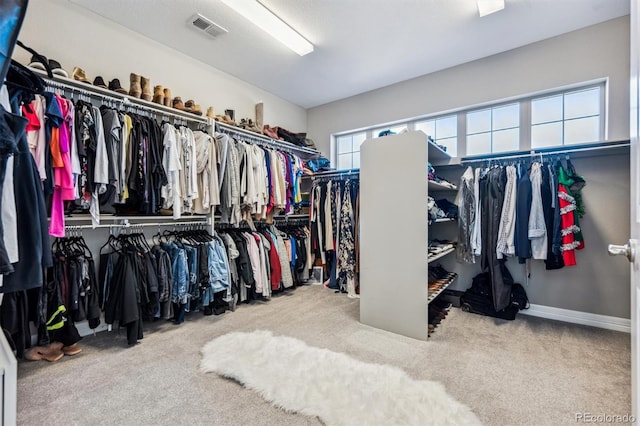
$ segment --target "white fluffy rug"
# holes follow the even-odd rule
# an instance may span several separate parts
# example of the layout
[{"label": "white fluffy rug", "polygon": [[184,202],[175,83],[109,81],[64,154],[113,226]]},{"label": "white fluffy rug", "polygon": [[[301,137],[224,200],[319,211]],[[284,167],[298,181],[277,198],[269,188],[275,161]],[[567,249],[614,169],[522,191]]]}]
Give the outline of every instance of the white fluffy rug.
[{"label": "white fluffy rug", "polygon": [[480,421],[466,406],[458,402],[445,392],[445,388],[437,382],[412,380],[403,370],[393,366],[364,363],[344,354],[309,346],[297,339],[281,336],[274,336],[270,331],[257,331],[250,333],[233,332],[217,338],[206,344],[202,350],[201,370],[205,372],[215,372],[225,377],[233,378],[259,394],[274,405],[289,411],[319,417],[326,425],[480,425]]}]

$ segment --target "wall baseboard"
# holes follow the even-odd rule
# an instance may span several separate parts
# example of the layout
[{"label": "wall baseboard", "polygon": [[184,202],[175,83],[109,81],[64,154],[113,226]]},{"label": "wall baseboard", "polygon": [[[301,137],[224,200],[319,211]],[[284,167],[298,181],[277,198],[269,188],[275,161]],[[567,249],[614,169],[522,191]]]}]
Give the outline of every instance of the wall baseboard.
[{"label": "wall baseboard", "polygon": [[519,312],[521,314],[578,324],[629,333],[631,332],[631,320],[623,318],[590,313],[571,310],[547,306],[531,304],[529,309],[523,310]]}]

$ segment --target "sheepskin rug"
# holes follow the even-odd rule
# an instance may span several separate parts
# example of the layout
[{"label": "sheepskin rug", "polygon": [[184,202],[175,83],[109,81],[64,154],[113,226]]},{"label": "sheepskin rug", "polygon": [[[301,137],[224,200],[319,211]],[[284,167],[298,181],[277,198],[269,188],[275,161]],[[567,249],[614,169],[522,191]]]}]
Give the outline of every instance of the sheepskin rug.
[{"label": "sheepskin rug", "polygon": [[255,391],[275,406],[288,411],[318,417],[328,425],[481,425],[479,419],[465,406],[448,395],[443,386],[437,382],[412,380],[403,370],[393,366],[364,363],[344,354],[309,346],[300,340],[283,336],[274,336],[270,331],[257,331],[249,333],[234,332],[216,338],[203,347],[200,369],[204,372],[213,372],[240,382],[246,387]]}]

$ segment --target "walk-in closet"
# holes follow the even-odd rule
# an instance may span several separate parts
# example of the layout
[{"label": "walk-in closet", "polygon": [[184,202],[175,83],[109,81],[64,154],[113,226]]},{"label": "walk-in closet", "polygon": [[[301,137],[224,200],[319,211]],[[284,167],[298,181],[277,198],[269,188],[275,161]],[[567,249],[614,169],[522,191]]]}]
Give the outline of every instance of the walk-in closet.
[{"label": "walk-in closet", "polygon": [[551,425],[575,423],[635,423],[640,416],[638,320],[640,223],[639,202],[640,8],[635,0],[529,1],[512,0],[299,2],[278,0],[139,0],[8,0],[0,6],[0,372],[0,422],[4,425],[59,424],[372,425]]}]

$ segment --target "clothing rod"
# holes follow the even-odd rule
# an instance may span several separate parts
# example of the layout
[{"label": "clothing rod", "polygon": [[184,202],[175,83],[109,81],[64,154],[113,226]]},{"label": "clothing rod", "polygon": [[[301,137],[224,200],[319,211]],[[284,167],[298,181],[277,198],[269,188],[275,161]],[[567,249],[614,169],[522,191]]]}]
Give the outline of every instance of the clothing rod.
[{"label": "clothing rod", "polygon": [[174,117],[191,122],[195,122],[203,124],[211,125],[211,119],[204,117],[200,117],[196,115],[160,105],[152,102],[115,92],[86,83],[63,77],[57,77],[51,78],[41,71],[37,70],[32,70],[43,79],[48,86],[71,91],[76,91],[85,95],[114,102],[122,103],[125,107],[134,108],[149,112],[154,112],[161,116],[166,115]]},{"label": "clothing rod", "polygon": [[164,222],[146,223],[132,224],[128,222],[120,224],[101,224],[93,226],[94,225],[66,225],[65,229],[70,231],[77,230],[85,229],[108,228],[133,228],[144,227],[177,226],[204,226],[209,224],[204,221],[192,221],[190,222]]},{"label": "clothing rod", "polygon": [[311,175],[310,175],[314,180],[323,178],[328,177],[351,177],[349,176],[359,177],[359,169],[351,169],[349,170],[321,172]]},{"label": "clothing rod", "polygon": [[274,146],[284,151],[295,153],[303,153],[313,155],[320,155],[319,151],[304,147],[301,147],[284,143],[265,136],[226,124],[218,122],[216,122],[216,130],[219,132],[239,136],[240,138],[244,137],[249,138],[257,143],[265,144],[268,146]]},{"label": "clothing rod", "polygon": [[597,151],[609,149],[629,147],[630,145],[629,141],[622,141],[620,142],[613,142],[589,146],[570,148],[556,149],[558,148],[540,149],[536,149],[532,150],[528,153],[519,153],[511,155],[490,156],[479,158],[464,158],[460,160],[460,163],[471,163],[491,161],[496,160],[498,161],[519,158],[542,156],[548,156],[559,155],[591,151]]}]

